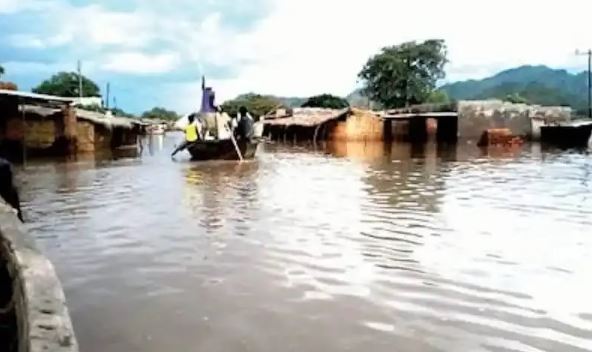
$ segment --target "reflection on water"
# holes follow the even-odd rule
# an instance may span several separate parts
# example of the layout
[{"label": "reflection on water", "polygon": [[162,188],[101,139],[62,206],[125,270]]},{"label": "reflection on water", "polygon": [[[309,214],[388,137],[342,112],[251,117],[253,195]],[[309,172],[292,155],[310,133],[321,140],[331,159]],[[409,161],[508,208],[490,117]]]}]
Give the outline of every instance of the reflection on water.
[{"label": "reflection on water", "polygon": [[82,351],[359,351],[478,351],[592,351],[592,267],[589,263],[592,220],[592,161],[586,153],[543,151],[534,144],[517,151],[483,151],[470,144],[450,147],[352,143],[327,145],[324,149],[267,145],[256,161],[244,163],[171,161],[168,154],[183,135],[147,140],[141,158],[73,163],[36,163],[20,174],[30,228],[56,266],[63,281]]},{"label": "reflection on water", "polygon": [[164,150],[164,143],[165,135],[147,135],[141,139],[140,143],[143,151],[147,146],[148,155],[153,156],[160,152]]}]

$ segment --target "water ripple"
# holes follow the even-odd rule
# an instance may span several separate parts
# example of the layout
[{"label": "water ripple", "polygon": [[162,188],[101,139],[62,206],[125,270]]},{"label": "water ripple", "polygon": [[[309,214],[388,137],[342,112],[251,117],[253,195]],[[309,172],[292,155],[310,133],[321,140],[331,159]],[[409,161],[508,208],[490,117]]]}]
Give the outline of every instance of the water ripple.
[{"label": "water ripple", "polygon": [[[443,151],[429,146],[419,151],[407,146],[377,147],[378,154],[365,155],[374,146],[363,144],[364,154],[348,144],[348,154],[338,156],[300,146],[265,146],[257,161],[243,164],[170,162],[165,151],[137,160],[34,164],[19,173],[29,228],[55,264],[62,279],[83,351],[231,350],[236,351],[318,350],[427,351],[592,351],[592,269],[588,260],[592,239],[588,234],[592,221],[592,160],[585,154],[570,152],[542,152],[528,146],[519,154],[498,158],[481,155],[469,146]],[[166,137],[163,144],[170,147],[175,141]]]}]

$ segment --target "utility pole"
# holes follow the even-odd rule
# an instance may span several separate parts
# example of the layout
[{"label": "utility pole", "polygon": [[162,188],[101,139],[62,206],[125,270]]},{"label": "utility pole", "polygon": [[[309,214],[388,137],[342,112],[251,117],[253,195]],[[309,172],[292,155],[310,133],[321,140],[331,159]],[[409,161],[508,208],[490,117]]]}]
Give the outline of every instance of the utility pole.
[{"label": "utility pole", "polygon": [[587,53],[588,55],[588,76],[587,74],[588,82],[588,117],[592,119],[592,72],[591,74],[592,68],[592,49],[589,49]]},{"label": "utility pole", "polygon": [[576,50],[576,55],[580,55],[581,56],[586,55],[588,58],[588,69],[587,73],[588,93],[588,117],[592,119],[592,63],[592,49],[588,49],[587,51],[583,52]]},{"label": "utility pole", "polygon": [[117,99],[114,95],[113,100],[115,110],[117,107]]},{"label": "utility pole", "polygon": [[110,84],[111,83],[107,82],[106,89],[106,109],[109,109],[110,90]]},{"label": "utility pole", "polygon": [[82,68],[82,64],[80,60],[78,60],[77,67],[78,74],[79,92],[80,103],[82,103],[83,94],[82,89],[82,73],[81,75]]}]

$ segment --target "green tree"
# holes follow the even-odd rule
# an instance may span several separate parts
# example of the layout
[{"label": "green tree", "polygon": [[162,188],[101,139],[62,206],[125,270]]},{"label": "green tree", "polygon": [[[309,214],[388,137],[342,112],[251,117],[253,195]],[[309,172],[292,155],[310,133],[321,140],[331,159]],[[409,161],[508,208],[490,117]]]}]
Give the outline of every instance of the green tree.
[{"label": "green tree", "polygon": [[324,108],[339,109],[343,109],[349,107],[348,101],[340,97],[335,96],[328,94],[324,94],[322,95],[314,96],[309,98],[306,102],[302,104],[302,107],[313,107]]},{"label": "green tree", "polygon": [[0,66],[0,78],[5,74],[5,70],[3,66],[1,64]]},{"label": "green tree", "polygon": [[129,113],[120,108],[112,108],[114,109],[110,109],[112,113],[114,116],[132,118],[136,118],[137,116],[131,113]]},{"label": "green tree", "polygon": [[95,104],[91,105],[85,105],[78,107],[82,110],[93,111],[93,112],[106,113],[107,110],[103,107],[99,105]]},{"label": "green tree", "polygon": [[446,56],[446,46],[443,40],[428,40],[422,43],[408,42],[398,45],[383,48],[379,53],[369,59],[358,76],[366,82],[365,93],[370,99],[378,102],[389,108],[402,107],[411,104],[417,104],[425,102],[429,95],[434,90],[437,80],[445,77],[444,67],[447,61]]},{"label": "green tree", "polygon": [[449,96],[448,95],[445,91],[439,90],[435,90],[430,93],[426,99],[425,103],[438,104],[445,104],[450,102]]},{"label": "green tree", "polygon": [[149,119],[157,119],[176,121],[179,117],[177,113],[173,111],[171,111],[161,107],[155,107],[150,110],[145,112],[142,114],[142,118]]},{"label": "green tree", "polygon": [[257,117],[264,115],[284,106],[278,99],[270,96],[249,93],[247,94],[241,95],[234,99],[227,101],[222,104],[222,110],[231,115],[236,115],[241,106],[245,106],[251,114]]},{"label": "green tree", "polygon": [[[61,72],[54,75],[50,78],[42,82],[40,85],[33,89],[33,92],[42,94],[46,94],[67,97],[79,97],[79,77],[77,73],[71,72]],[[82,76],[82,90],[83,96],[87,97],[100,96],[100,90],[96,83],[95,83],[86,77]]]}]

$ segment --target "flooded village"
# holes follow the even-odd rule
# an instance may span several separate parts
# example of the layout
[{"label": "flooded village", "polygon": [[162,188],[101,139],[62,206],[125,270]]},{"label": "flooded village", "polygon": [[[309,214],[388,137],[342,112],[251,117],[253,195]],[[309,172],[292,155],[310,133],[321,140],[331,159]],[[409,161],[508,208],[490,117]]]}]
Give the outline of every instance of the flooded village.
[{"label": "flooded village", "polygon": [[[398,329],[392,319],[402,319],[408,323],[443,319],[428,312],[412,318],[423,300],[455,314],[468,314],[475,319],[488,319],[481,309],[496,310],[499,317],[481,327],[487,334],[545,344],[552,350],[564,350],[567,342],[518,335],[497,325],[526,309],[532,287],[518,278],[527,258],[515,246],[531,247],[531,235],[537,247],[549,242],[559,246],[567,240],[539,230],[547,226],[579,237],[591,223],[588,183],[564,183],[555,191],[547,192],[557,177],[585,177],[591,166],[587,153],[540,150],[541,126],[570,121],[572,110],[564,107],[548,107],[492,101],[465,101],[441,105],[422,105],[383,111],[313,108],[278,109],[263,117],[265,141],[256,160],[248,163],[172,162],[167,156],[182,135],[172,132],[147,132],[154,128],[142,121],[80,110],[70,99],[2,90],[2,150],[27,164],[16,172],[21,182],[28,230],[4,209],[2,219],[4,278],[4,312],[16,315],[2,319],[18,337],[18,351],[76,351],[81,337],[87,351],[120,350],[131,350],[135,344],[145,351],[160,351],[178,338],[185,345],[197,343],[206,350],[218,346],[239,350],[240,343],[256,343],[253,319],[277,321],[278,314],[287,315],[267,346],[278,346],[280,336],[297,338],[310,319],[306,309],[322,307],[315,324],[322,324],[336,314],[347,314],[368,327],[362,338],[333,336],[325,340],[294,340],[290,343],[314,349],[330,341],[356,346]],[[450,254],[467,263],[452,279],[419,266],[451,261]],[[107,151],[134,151],[105,164],[88,164],[82,156]],[[587,345],[589,334],[577,326],[561,325],[562,334],[573,334],[574,351]],[[161,323],[153,314],[197,330],[178,331],[175,337],[162,335]],[[492,283],[481,274],[497,269],[503,259],[514,269]],[[245,328],[234,327],[237,341],[219,334],[213,324],[233,325],[235,320]],[[556,281],[575,271],[553,263],[547,263]],[[560,322],[524,316],[525,324],[547,328]],[[476,146],[485,134],[506,131],[489,145]],[[33,235],[58,268],[58,273],[30,239]],[[389,303],[387,293],[395,289],[403,295],[398,303]],[[379,310],[364,301],[375,294],[383,301]],[[546,249],[528,256],[537,261],[547,261]],[[336,330],[348,328],[354,321],[330,322]],[[496,285],[497,280],[508,282],[515,287],[508,291]],[[408,349],[426,348],[423,342],[409,342]],[[503,237],[489,243],[488,236],[501,230]],[[521,193],[519,198],[506,198],[497,192]],[[471,235],[482,237],[487,247],[468,239]],[[397,317],[384,317],[386,306],[397,312]],[[288,313],[284,310],[294,304],[305,311]],[[159,301],[162,306],[146,309],[145,303]],[[520,136],[518,146],[503,136]],[[504,228],[513,224],[522,230],[520,234]],[[48,155],[70,161],[43,161]],[[474,212],[480,208],[488,209],[487,218]],[[57,275],[65,282],[66,302]],[[124,314],[115,324],[107,316]],[[450,316],[447,324],[462,324]],[[310,209],[324,209],[322,217]],[[465,239],[451,239],[453,232]],[[199,293],[196,306],[192,292]],[[523,218],[523,211],[536,215]]]},{"label": "flooded village", "polygon": [[[588,259],[592,241],[592,73],[577,74],[538,66],[519,66],[479,80],[445,82],[448,51],[445,41],[436,39],[385,46],[367,60],[358,75],[361,82],[348,97],[326,94],[295,98],[249,93],[222,100],[217,95],[230,87],[224,79],[191,79],[191,95],[173,94],[192,108],[182,114],[158,106],[143,113],[128,113],[114,104],[109,80],[104,91],[79,71],[57,73],[31,89],[16,79],[0,81],[0,352],[311,351],[592,351],[592,270]],[[142,96],[141,109],[158,104]],[[148,64],[129,52],[139,67]],[[586,75],[588,91],[581,85]]]}]

